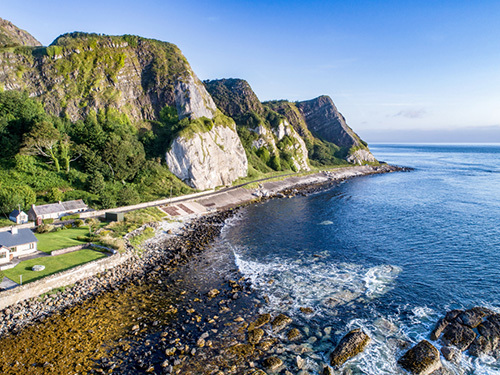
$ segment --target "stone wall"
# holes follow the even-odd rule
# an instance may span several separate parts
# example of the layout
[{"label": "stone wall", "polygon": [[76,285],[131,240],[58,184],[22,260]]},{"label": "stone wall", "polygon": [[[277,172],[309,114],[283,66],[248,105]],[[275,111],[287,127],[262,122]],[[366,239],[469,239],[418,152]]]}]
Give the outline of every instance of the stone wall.
[{"label": "stone wall", "polygon": [[24,300],[36,297],[53,289],[68,285],[73,284],[80,280],[93,276],[108,269],[110,269],[126,261],[132,255],[129,253],[121,254],[117,254],[91,262],[85,264],[44,278],[15,288],[10,290],[0,292],[0,310]]},{"label": "stone wall", "polygon": [[83,245],[78,245],[70,247],[57,250],[51,251],[50,255],[53,256],[55,256],[73,252],[81,250],[90,246],[89,244],[81,244]]}]

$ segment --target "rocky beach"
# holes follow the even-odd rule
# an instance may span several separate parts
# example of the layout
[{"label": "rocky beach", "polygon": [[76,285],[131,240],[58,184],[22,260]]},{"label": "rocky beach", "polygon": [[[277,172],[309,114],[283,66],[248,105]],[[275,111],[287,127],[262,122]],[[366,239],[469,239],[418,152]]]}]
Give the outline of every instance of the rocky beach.
[{"label": "rocky beach", "polygon": [[[225,223],[239,209],[233,208],[200,217],[190,217],[181,222],[169,222],[146,224],[155,228],[158,235],[143,245],[143,249],[139,254],[128,246],[127,253],[128,259],[121,265],[53,293],[19,303],[1,311],[1,329],[0,351],[4,356],[14,360],[2,362],[1,373],[38,373],[99,372],[111,370],[124,373],[148,372],[167,373],[215,373],[219,371],[239,373],[245,369],[278,367],[279,361],[263,357],[285,351],[277,342],[281,340],[295,342],[303,335],[297,328],[284,330],[292,322],[287,316],[258,316],[258,308],[267,301],[258,299],[252,292],[251,284],[242,277],[229,254],[218,260],[219,254],[213,254],[210,244],[216,241]],[[308,176],[302,178],[303,183],[290,188],[265,194],[257,199],[261,201],[275,197],[284,198],[316,192],[344,180],[347,176],[331,174],[330,178],[318,181]],[[382,173],[401,169],[387,166],[372,168],[369,173]]]}]

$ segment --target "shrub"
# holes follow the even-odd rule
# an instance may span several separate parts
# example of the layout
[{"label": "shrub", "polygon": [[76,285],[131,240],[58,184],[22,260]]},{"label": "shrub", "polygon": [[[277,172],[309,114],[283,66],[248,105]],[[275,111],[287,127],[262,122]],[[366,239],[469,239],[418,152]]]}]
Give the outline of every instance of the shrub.
[{"label": "shrub", "polygon": [[77,228],[81,227],[84,223],[83,220],[79,219],[78,219],[73,222],[73,226]]},{"label": "shrub", "polygon": [[42,220],[43,224],[51,224],[55,221],[54,220],[53,218],[47,218],[49,219],[44,219]]},{"label": "shrub", "polygon": [[54,226],[49,224],[45,224],[45,223],[40,225],[36,228],[35,232],[40,234],[41,233],[46,233],[51,232],[54,228]]}]

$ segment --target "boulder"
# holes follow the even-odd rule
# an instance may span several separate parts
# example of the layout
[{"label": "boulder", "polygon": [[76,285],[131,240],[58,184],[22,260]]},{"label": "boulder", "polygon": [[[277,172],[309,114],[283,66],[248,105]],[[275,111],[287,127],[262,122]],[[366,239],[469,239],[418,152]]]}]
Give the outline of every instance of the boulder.
[{"label": "boulder", "polygon": [[273,356],[265,359],[263,362],[264,367],[272,371],[274,371],[280,367],[281,365],[282,367],[283,362],[281,359],[275,356]]},{"label": "boulder", "polygon": [[284,328],[293,321],[291,318],[283,314],[279,314],[279,315],[275,317],[273,321],[271,323],[272,329],[274,332],[278,332]]},{"label": "boulder", "polygon": [[366,334],[360,329],[356,329],[351,331],[346,335],[342,339],[330,355],[330,363],[332,367],[338,368],[343,364],[349,359],[355,356],[363,351],[370,341],[370,337]]},{"label": "boulder", "polygon": [[461,357],[461,352],[458,350],[452,347],[445,346],[441,348],[441,353],[447,361],[452,361]]},{"label": "boulder", "polygon": [[461,324],[456,321],[454,321],[447,326],[443,331],[442,340],[445,345],[452,345],[461,351],[463,351],[467,349],[477,336],[475,332],[469,327]]},{"label": "boulder", "polygon": [[490,320],[487,320],[483,322],[477,327],[479,334],[493,341],[496,340],[498,341],[500,338],[500,325],[496,324]]},{"label": "boulder", "polygon": [[427,340],[423,340],[409,350],[403,355],[398,362],[403,368],[415,375],[428,375],[441,368],[442,365],[440,359],[439,351],[431,344]]},{"label": "boulder", "polygon": [[468,353],[473,356],[478,357],[490,354],[493,350],[498,344],[498,341],[493,342],[493,341],[487,339],[486,337],[482,336],[478,336],[472,343],[469,348]]},{"label": "boulder", "polygon": [[258,344],[261,340],[264,334],[264,332],[261,328],[257,328],[248,332],[248,342],[252,344]]},{"label": "boulder", "polygon": [[268,313],[264,314],[259,315],[255,321],[249,325],[248,329],[251,330],[256,329],[254,328],[259,328],[270,322],[271,318],[271,315]]},{"label": "boulder", "polygon": [[440,336],[449,323],[450,322],[445,319],[440,319],[437,323],[435,327],[430,336],[431,340],[437,340]]},{"label": "boulder", "polygon": [[485,308],[479,307],[475,307],[465,311],[461,313],[457,316],[456,321],[471,328],[476,328],[482,321],[485,316],[491,315],[491,311]]}]

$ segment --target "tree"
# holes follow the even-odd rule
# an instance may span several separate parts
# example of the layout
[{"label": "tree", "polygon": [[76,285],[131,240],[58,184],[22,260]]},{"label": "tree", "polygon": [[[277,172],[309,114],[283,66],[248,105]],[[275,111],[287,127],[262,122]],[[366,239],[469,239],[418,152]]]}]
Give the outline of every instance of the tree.
[{"label": "tree", "polygon": [[102,174],[98,171],[97,171],[88,177],[88,188],[91,193],[99,195],[103,192],[106,186],[105,180]]},{"label": "tree", "polygon": [[20,206],[21,209],[27,209],[36,202],[36,195],[30,187],[25,185],[23,186],[0,186],[0,208],[5,214],[9,213]]},{"label": "tree", "polygon": [[49,121],[42,121],[36,122],[30,132],[25,135],[25,149],[28,154],[34,154],[46,157],[50,159],[50,163],[53,163],[57,172],[60,171],[59,161],[56,154],[56,146],[62,136],[56,128]]}]

